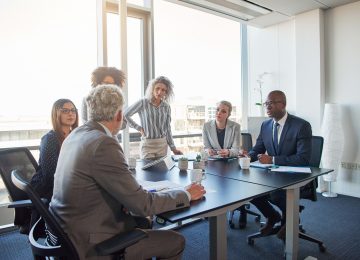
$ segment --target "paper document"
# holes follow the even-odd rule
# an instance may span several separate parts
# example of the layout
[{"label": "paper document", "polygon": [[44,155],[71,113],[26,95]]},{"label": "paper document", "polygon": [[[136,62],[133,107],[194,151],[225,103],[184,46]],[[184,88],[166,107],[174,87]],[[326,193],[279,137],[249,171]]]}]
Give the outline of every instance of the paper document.
[{"label": "paper document", "polygon": [[311,169],[308,167],[296,167],[284,166],[280,166],[277,168],[271,169],[271,171],[281,172],[298,173],[311,173]]},{"label": "paper document", "polygon": [[184,188],[180,185],[176,183],[166,180],[162,181],[158,181],[156,182],[150,181],[138,181],[139,184],[146,190],[151,192],[166,191],[176,189],[182,189]]},{"label": "paper document", "polygon": [[274,166],[273,164],[263,164],[258,161],[254,161],[256,162],[251,162],[250,165],[252,167],[263,168],[267,169],[265,168],[270,168]]}]

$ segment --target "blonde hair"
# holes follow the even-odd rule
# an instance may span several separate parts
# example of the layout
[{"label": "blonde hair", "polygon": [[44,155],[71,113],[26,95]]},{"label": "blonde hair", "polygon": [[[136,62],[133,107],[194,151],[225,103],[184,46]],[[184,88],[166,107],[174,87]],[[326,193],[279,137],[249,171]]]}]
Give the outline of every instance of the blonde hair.
[{"label": "blonde hair", "polygon": [[168,104],[174,97],[173,87],[174,87],[172,83],[167,77],[163,76],[160,76],[150,81],[145,92],[145,98],[149,99],[147,100],[152,100],[153,96],[153,92],[156,84],[160,83],[164,84],[167,88],[167,93],[164,99]]}]

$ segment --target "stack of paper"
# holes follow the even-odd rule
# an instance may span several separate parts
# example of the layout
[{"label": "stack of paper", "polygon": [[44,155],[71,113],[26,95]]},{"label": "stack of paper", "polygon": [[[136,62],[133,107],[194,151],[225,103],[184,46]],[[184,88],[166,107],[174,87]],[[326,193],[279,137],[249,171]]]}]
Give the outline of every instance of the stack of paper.
[{"label": "stack of paper", "polygon": [[148,181],[138,181],[138,182],[143,188],[144,189],[151,192],[166,191],[176,189],[182,189],[184,188],[180,185],[176,183],[166,180],[162,181],[158,181],[156,182]]}]

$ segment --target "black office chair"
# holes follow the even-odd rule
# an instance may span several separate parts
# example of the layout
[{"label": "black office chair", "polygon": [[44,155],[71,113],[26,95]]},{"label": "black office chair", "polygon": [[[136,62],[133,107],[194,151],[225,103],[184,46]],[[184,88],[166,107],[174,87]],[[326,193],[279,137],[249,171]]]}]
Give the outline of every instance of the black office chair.
[{"label": "black office chair", "polygon": [[[38,211],[41,216],[31,229],[29,235],[29,239],[34,258],[35,259],[45,259],[45,257],[61,257],[61,259],[66,259],[77,260],[79,257],[75,247],[67,235],[62,229],[48,208],[48,206],[39,196],[24,178],[24,172],[18,170],[14,170],[11,175],[12,183],[19,189],[27,194],[36,210]],[[95,249],[99,255],[104,256],[112,255],[116,257],[116,259],[122,259],[126,248],[136,243],[140,240],[147,237],[147,233],[140,229],[136,229],[129,232],[125,232],[117,235],[96,245]],[[39,225],[42,218],[46,224],[46,237],[40,237],[36,234],[42,234],[36,229],[43,228],[43,225]]]},{"label": "black office chair", "polygon": [[[229,223],[230,228],[235,228],[235,224],[233,222],[233,218],[235,211],[239,211],[240,212],[239,219],[239,229],[243,229],[246,227],[247,221],[247,214],[249,214],[255,216],[255,221],[260,223],[261,215],[257,213],[250,210],[250,205],[251,204],[247,203],[238,208],[233,211],[230,212]],[[251,150],[253,146],[252,137],[250,133],[241,133],[242,145],[242,149],[249,151]]]},{"label": "black office chair", "polygon": [[0,150],[0,174],[7,190],[9,195],[12,202],[8,207],[11,208],[15,208],[15,212],[14,225],[18,226],[20,233],[24,234],[28,234],[31,217],[31,204],[28,197],[26,193],[16,188],[13,184],[11,180],[11,174],[12,170],[17,169],[25,173],[27,180],[31,180],[32,177],[36,172],[38,165],[31,153],[27,148],[11,148]]},{"label": "black office chair", "polygon": [[[312,150],[309,165],[311,167],[319,167],[321,159],[324,139],[320,136],[312,136]],[[314,180],[300,188],[300,199],[308,199],[312,201],[317,201],[317,196],[316,189],[318,185],[317,179]],[[326,248],[324,244],[321,240],[314,238],[306,234],[304,229],[301,223],[299,225],[299,238],[312,242],[317,243],[321,252],[325,252]],[[259,232],[248,236],[247,241],[249,245],[254,245],[254,239],[260,237],[264,236]],[[277,234],[281,227],[280,225],[276,225],[268,236],[272,235]],[[306,208],[300,204],[299,209],[300,212]]]}]

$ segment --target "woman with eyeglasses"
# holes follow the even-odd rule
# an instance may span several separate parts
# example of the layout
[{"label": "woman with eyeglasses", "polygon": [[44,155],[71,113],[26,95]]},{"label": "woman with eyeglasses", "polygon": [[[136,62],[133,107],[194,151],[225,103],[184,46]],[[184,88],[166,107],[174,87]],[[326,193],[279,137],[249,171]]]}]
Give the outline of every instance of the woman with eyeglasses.
[{"label": "woman with eyeglasses", "polygon": [[230,120],[229,118],[231,114],[232,108],[232,104],[227,101],[220,101],[217,105],[215,119],[205,123],[203,127],[203,140],[205,151],[207,151],[210,156],[231,157],[238,155],[240,148],[240,124]]},{"label": "woman with eyeglasses", "polygon": [[58,99],[53,105],[51,113],[51,117],[53,129],[51,130],[41,138],[40,148],[39,165],[36,174],[32,177],[31,184],[41,197],[51,199],[53,192],[53,188],[54,176],[60,151],[61,146],[66,137],[78,126],[78,111],[72,101],[68,99]]},{"label": "woman with eyeglasses", "polygon": [[[173,139],[170,125],[171,119],[171,109],[169,103],[174,95],[172,82],[166,77],[161,76],[150,81],[146,90],[144,98],[136,102],[125,110],[124,117],[127,121],[130,127],[134,128],[141,133],[141,140],[140,147],[142,159],[148,159],[156,157],[161,157],[167,155],[168,146],[174,154],[183,154],[180,150],[176,149]],[[137,113],[139,114],[141,125],[137,124],[131,117]]]}]

